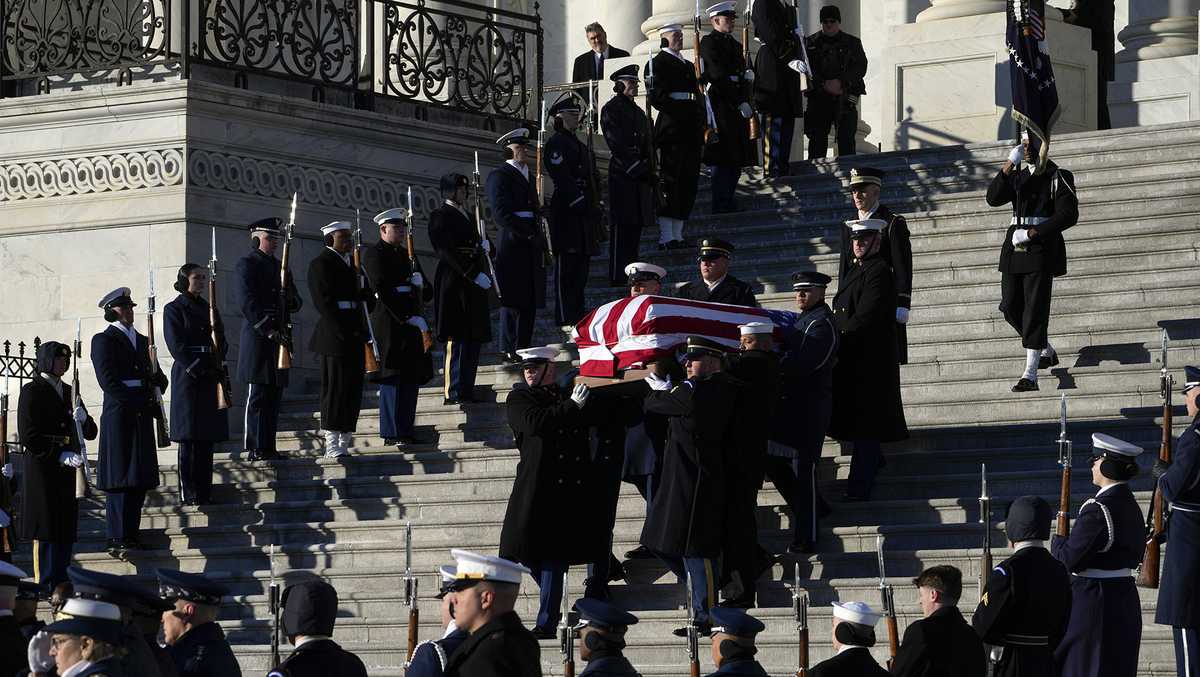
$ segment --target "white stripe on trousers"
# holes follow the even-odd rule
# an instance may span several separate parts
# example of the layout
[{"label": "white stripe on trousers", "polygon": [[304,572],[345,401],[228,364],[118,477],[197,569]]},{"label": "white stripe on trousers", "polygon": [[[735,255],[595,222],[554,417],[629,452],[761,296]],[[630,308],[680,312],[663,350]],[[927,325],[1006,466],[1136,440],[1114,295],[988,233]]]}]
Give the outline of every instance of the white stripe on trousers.
[{"label": "white stripe on trousers", "polygon": [[1188,629],[1185,628],[1180,630],[1182,638],[1183,651],[1184,673],[1185,677],[1191,677],[1191,671],[1190,650],[1188,644]]}]

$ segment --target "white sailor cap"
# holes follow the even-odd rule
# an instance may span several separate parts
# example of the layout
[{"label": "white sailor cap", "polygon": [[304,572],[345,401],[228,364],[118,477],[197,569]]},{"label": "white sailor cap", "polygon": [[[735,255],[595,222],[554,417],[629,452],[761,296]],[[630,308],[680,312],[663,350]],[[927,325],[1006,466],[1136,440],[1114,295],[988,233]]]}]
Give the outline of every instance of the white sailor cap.
[{"label": "white sailor cap", "polygon": [[736,16],[736,0],[727,0],[729,1],[719,2],[707,8],[706,12],[710,18],[725,14]]},{"label": "white sailor cap", "polygon": [[349,222],[343,221],[334,221],[320,228],[323,235],[327,236],[337,231],[342,230],[350,231],[353,227]]},{"label": "white sailor cap", "polygon": [[1093,433],[1092,438],[1093,456],[1113,454],[1131,459],[1134,458],[1143,452],[1142,448],[1109,435],[1101,433]]},{"label": "white sailor cap", "polygon": [[0,561],[0,588],[10,587],[15,589],[18,585],[19,581],[27,576],[25,572],[19,568],[7,562]]},{"label": "white sailor cap", "polygon": [[667,273],[666,269],[657,265],[644,262],[634,262],[627,265],[624,270],[630,283],[654,279],[660,280],[666,277]]},{"label": "white sailor cap", "polygon": [[522,146],[530,144],[529,135],[529,129],[522,127],[513,130],[505,134],[497,139],[496,143],[501,146],[518,145]]},{"label": "white sailor cap", "polygon": [[875,626],[881,618],[881,614],[876,612],[866,602],[851,601],[846,603],[832,602],[833,612],[834,617],[853,623],[869,626]]},{"label": "white sailor cap", "polygon": [[738,326],[740,335],[746,335],[769,334],[773,332],[775,325],[769,321],[753,321]]},{"label": "white sailor cap", "polygon": [[683,29],[682,25],[678,23],[672,23],[664,25],[657,29],[658,34],[662,36],[677,32],[682,33]]},{"label": "white sailor cap", "polygon": [[121,611],[117,605],[107,602],[92,599],[73,597],[68,599],[60,611],[58,617],[83,618],[92,618],[116,621],[121,621]]},{"label": "white sailor cap", "polygon": [[540,364],[554,360],[560,352],[559,349],[549,346],[536,347],[516,350],[518,356],[522,358],[521,366]]},{"label": "white sailor cap", "polygon": [[405,221],[409,212],[407,208],[396,208],[382,211],[372,219],[377,225],[381,225],[389,221]]},{"label": "white sailor cap", "polygon": [[886,225],[886,222],[880,219],[862,219],[858,220],[845,221],[845,225],[851,229],[851,238],[861,237],[867,234],[881,232],[882,228]]},{"label": "white sailor cap", "polygon": [[530,570],[520,564],[495,556],[483,555],[465,550],[453,549],[450,554],[456,559],[455,581],[460,586],[467,582],[489,581],[516,584],[520,584],[523,574],[529,574]]},{"label": "white sailor cap", "polygon": [[136,306],[131,297],[131,291],[129,287],[119,287],[106,294],[98,303],[98,307],[102,309],[107,309],[112,307],[127,306]]}]

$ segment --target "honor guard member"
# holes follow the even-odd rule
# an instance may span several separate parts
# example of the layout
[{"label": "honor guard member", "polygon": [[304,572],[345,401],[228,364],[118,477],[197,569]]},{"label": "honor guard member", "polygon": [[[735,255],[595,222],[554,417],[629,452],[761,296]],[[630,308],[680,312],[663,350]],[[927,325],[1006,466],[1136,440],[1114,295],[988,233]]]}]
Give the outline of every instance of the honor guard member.
[{"label": "honor guard member", "polygon": [[524,677],[541,677],[540,649],[537,639],[523,625],[514,607],[518,597],[522,575],[530,573],[530,569],[505,559],[454,549],[450,552],[456,561],[454,604],[456,623],[470,635],[451,655],[444,674],[448,677],[505,677],[517,675]]},{"label": "honor guard member", "polygon": [[725,240],[714,238],[708,238],[701,241],[698,258],[701,281],[688,281],[679,288],[678,296],[686,299],[751,307],[759,307],[752,286],[729,274],[729,269],[734,246]]},{"label": "honor guard member", "polygon": [[49,655],[52,659],[57,674],[66,677],[134,677],[136,673],[127,672],[122,666],[120,657],[123,647],[123,634],[119,608],[109,603],[91,600],[72,599],[63,608],[56,621],[48,625],[44,630],[50,641]]},{"label": "honor guard member", "polygon": [[882,616],[864,602],[852,601],[844,603],[833,602],[832,643],[835,654],[830,658],[815,665],[809,672],[812,677],[886,677],[890,674],[874,660],[869,649],[876,644],[875,626]]},{"label": "honor guard member", "polygon": [[1045,500],[1036,496],[1021,496],[1011,504],[1005,522],[1006,535],[1014,554],[993,568],[972,619],[972,625],[987,649],[991,672],[994,677],[1039,677],[1058,674],[1053,653],[1065,634],[1071,608],[1070,575],[1044,546],[1049,537],[1053,510]]},{"label": "honor guard member", "polygon": [[[73,589],[71,594],[77,599],[105,602],[116,606],[120,611],[120,620],[122,627],[122,642],[126,653],[118,660],[125,672],[130,675],[162,676],[156,654],[157,642],[153,636],[149,642],[135,621],[135,607],[150,607],[160,620],[163,611],[173,607],[128,577],[84,569],[73,565],[68,572]],[[173,665],[168,675],[176,674]]]},{"label": "honor guard member", "polygon": [[729,0],[708,7],[706,11],[713,29],[700,40],[700,52],[704,82],[716,123],[717,141],[704,146],[703,162],[711,167],[712,213],[716,214],[740,211],[733,195],[743,168],[757,165],[757,150],[749,135],[749,120],[754,114],[750,101],[755,74],[744,60],[742,46],[732,33],[736,19],[736,2]]},{"label": "honor guard member", "polygon": [[707,677],[723,675],[735,675],[749,677],[767,677],[766,670],[753,658],[757,651],[755,644],[756,635],[766,629],[764,624],[741,609],[716,607],[710,610],[712,658],[718,669]]},{"label": "honor guard member", "polygon": [[984,677],[986,673],[985,650],[977,634],[964,619],[957,606],[962,592],[962,572],[954,566],[938,565],[926,569],[913,579],[923,618],[908,624],[891,669],[892,674],[898,677],[925,677],[929,675],[951,675],[963,677]]},{"label": "honor guard member", "polygon": [[309,292],[319,317],[310,340],[310,349],[321,356],[321,390],[320,419],[325,441],[325,458],[347,456],[360,411],[365,372],[364,346],[368,339],[363,313],[362,304],[373,307],[374,295],[368,287],[359,288],[358,277],[350,258],[354,244],[350,223],[336,220],[321,228],[325,246],[310,263],[307,276]]},{"label": "honor guard member", "polygon": [[219,352],[214,352],[209,302],[202,296],[208,285],[208,272],[205,267],[189,262],[180,268],[174,287],[180,295],[163,308],[163,339],[173,359],[170,428],[171,439],[178,442],[178,477],[181,499],[184,505],[205,505],[211,502],[214,443],[229,440],[228,410],[218,409],[217,394],[226,377],[223,367],[228,346],[221,317],[215,313],[217,324],[215,332]]},{"label": "honor guard member", "polygon": [[805,62],[802,42],[805,38],[797,24],[796,11],[791,3],[786,4],[781,0],[759,0],[752,4],[751,14],[756,39],[761,43],[755,56],[754,105],[762,119],[764,172],[767,177],[780,177],[789,175],[791,145],[794,135],[795,119],[803,114],[803,98],[805,91],[801,86],[801,75],[809,75],[809,66]]},{"label": "honor guard member", "polygon": [[370,286],[377,293],[377,302],[371,316],[375,339],[380,355],[380,371],[371,378],[379,384],[380,434],[386,446],[402,446],[418,443],[414,427],[419,388],[433,378],[432,360],[423,343],[429,328],[422,314],[427,290],[421,268],[414,251],[411,260],[406,249],[406,207],[382,212],[373,218],[380,231],[379,241],[361,252],[361,263]]},{"label": "honor guard member", "polygon": [[106,493],[105,512],[108,553],[114,557],[124,558],[127,550],[145,548],[139,538],[139,524],[146,493],[159,485],[155,424],[155,386],[164,392],[169,380],[150,359],[148,339],[133,327],[135,305],[126,286],[112,291],[100,300],[99,305],[109,326],[91,339],[91,359],[98,382],[104,394],[100,428],[98,487]]},{"label": "honor guard member", "polygon": [[654,141],[664,199],[658,206],[659,250],[688,247],[683,234],[684,223],[691,215],[697,194],[706,114],[704,103],[700,98],[694,64],[683,57],[683,27],[679,24],[668,24],[658,30],[662,48],[652,59],[652,66],[647,69],[647,86],[650,103],[658,112],[654,122]]},{"label": "honor guard member", "polygon": [[[283,390],[287,387],[289,371],[277,369],[280,347],[293,348],[289,341],[290,329],[280,325],[281,262],[273,256],[281,236],[282,221],[274,216],[250,223],[252,249],[238,260],[235,269],[235,295],[243,317],[238,350],[237,379],[247,384],[247,398],[245,407],[243,447],[246,458],[251,461],[280,458],[276,448],[276,435],[279,411]],[[302,302],[289,271],[288,282],[288,312],[294,314],[300,310]]]},{"label": "honor guard member", "polygon": [[284,661],[270,671],[267,677],[366,677],[367,671],[362,661],[354,654],[345,650],[332,639],[338,607],[337,591],[327,582],[317,579],[294,584],[284,590],[281,598],[283,631],[294,648]]},{"label": "honor guard member", "polygon": [[6,677],[20,673],[27,667],[25,659],[28,641],[21,632],[14,611],[16,605],[18,586],[21,579],[26,577],[25,572],[10,563],[0,561],[0,674]]},{"label": "honor guard member", "polygon": [[[907,364],[907,339],[906,326],[909,320],[912,294],[912,248],[906,218],[893,212],[879,200],[884,172],[867,166],[851,169],[850,191],[859,219],[878,219],[886,224],[881,228],[879,255],[893,271],[897,299],[896,318],[896,334],[900,364]],[[849,227],[843,224],[841,236],[841,253],[839,267],[839,279],[845,279],[854,261]]]},{"label": "honor guard member", "polygon": [[540,200],[530,163],[531,151],[528,129],[520,128],[501,136],[496,143],[504,149],[505,163],[488,174],[485,191],[500,233],[495,265],[500,295],[500,347],[505,362],[514,363],[520,361],[515,350],[531,346],[536,309],[545,307],[545,256],[548,245],[538,220]]},{"label": "honor guard member", "polygon": [[601,126],[605,140],[611,152],[608,179],[610,211],[609,274],[612,286],[623,286],[625,279],[622,272],[629,263],[636,261],[639,255],[639,245],[643,228],[654,223],[655,194],[658,177],[652,172],[650,122],[642,108],[634,101],[639,89],[638,68],[637,64],[630,64],[613,73],[610,78],[615,83],[613,88],[616,93],[601,109]]},{"label": "honor guard member", "polygon": [[428,640],[417,645],[405,670],[405,677],[441,677],[446,669],[449,657],[468,638],[468,633],[458,627],[455,617],[453,589],[457,570],[456,565],[440,566],[441,584],[440,589],[435,597],[440,600],[441,620],[444,630],[440,639]]},{"label": "honor guard member", "polygon": [[160,597],[174,605],[162,614],[163,636],[181,677],[240,677],[241,670],[222,629],[216,621],[222,598],[229,593],[224,585],[211,581],[202,575],[158,568],[157,573],[160,585]]},{"label": "honor guard member", "polygon": [[626,643],[625,636],[628,626],[638,623],[637,617],[606,601],[590,598],[580,598],[573,605],[579,616],[579,621],[572,629],[577,632],[580,644],[580,658],[588,664],[579,677],[640,677],[638,673],[623,653]]},{"label": "honor guard member", "polygon": [[1038,391],[1038,370],[1053,367],[1060,362],[1048,338],[1053,279],[1067,273],[1066,250],[1062,232],[1077,223],[1079,214],[1073,174],[1048,159],[1042,172],[1034,174],[1036,163],[1027,132],[1022,132],[1022,144],[1013,148],[1008,159],[989,185],[986,197],[988,205],[996,207],[1011,203],[1013,215],[1002,244],[999,265],[1001,276],[1001,302],[999,308],[1005,319],[1019,334],[1026,352],[1025,372],[1012,389],[1012,392]]},{"label": "honor guard member", "polygon": [[1127,482],[1138,473],[1136,457],[1142,452],[1141,448],[1105,434],[1095,433],[1093,437],[1092,482],[1100,488],[1095,497],[1084,502],[1068,538],[1054,535],[1050,550],[1071,574],[1071,613],[1065,636],[1054,654],[1063,677],[1095,677],[1113,675],[1133,675],[1137,673],[1142,624],[1140,600],[1132,572],[1141,564],[1146,534],[1143,514]]},{"label": "honor guard member", "polygon": [[[738,426],[742,398],[740,382],[721,372],[726,349],[720,343],[698,336],[689,336],[684,349],[688,379],[679,382],[652,372],[645,379],[652,391],[647,395],[644,406],[647,414],[658,414],[668,418],[667,442],[663,460],[662,487],[656,494],[641,535],[641,543],[661,559],[683,583],[690,573],[694,619],[703,631],[709,627],[708,609],[715,604],[715,565],[723,550],[728,496],[726,477],[728,456],[737,454],[739,449]],[[677,636],[686,636],[686,627],[674,630]]]},{"label": "honor guard member", "polygon": [[1196,545],[1200,540],[1200,402],[1200,369],[1189,365],[1185,370],[1185,383],[1182,392],[1186,400],[1186,410],[1191,422],[1176,441],[1172,463],[1164,464],[1157,459],[1154,472],[1163,501],[1170,506],[1168,538],[1173,546],[1166,550],[1155,618],[1155,623],[1172,626],[1178,676],[1200,675],[1200,585],[1194,574],[1200,568],[1200,554]]},{"label": "honor guard member", "polygon": [[32,541],[34,578],[47,592],[67,579],[67,571],[77,539],[79,506],[75,491],[77,474],[84,464],[76,431],[76,420],[80,423],[85,439],[94,440],[98,433],[97,425],[82,405],[75,407],[75,394],[63,378],[69,369],[72,356],[70,346],[49,340],[37,347],[37,374],[21,388],[18,401],[18,427],[20,443],[25,456],[23,489],[20,493],[20,519],[17,525],[20,539]]},{"label": "honor guard member", "polygon": [[764,476],[770,478],[793,512],[792,542],[786,550],[794,555],[813,552],[817,540],[818,502],[816,471],[832,412],[833,371],[837,360],[839,333],[834,323],[832,311],[825,301],[825,291],[832,278],[816,270],[793,273],[792,280],[799,317],[791,334],[783,345],[780,363],[781,385],[778,402],[770,427],[770,438],[764,463]]},{"label": "honor guard member", "polygon": [[444,384],[444,405],[474,401],[474,389],[481,346],[492,340],[488,292],[493,286],[487,259],[492,253],[491,242],[481,237],[477,225],[467,210],[467,177],[452,172],[440,178],[440,189],[445,202],[430,213],[428,232],[431,244],[438,258],[434,284],[434,316],[437,340],[445,343]]},{"label": "honor guard member", "polygon": [[839,351],[834,373],[833,410],[829,434],[840,442],[852,444],[852,459],[846,495],[848,500],[869,500],[882,453],[881,443],[906,439],[908,435],[901,396],[895,327],[896,292],[893,273],[880,254],[882,221],[876,218],[849,222],[854,260],[849,272],[839,280],[839,287],[833,302],[834,319],[839,331]]},{"label": "honor guard member", "polygon": [[855,155],[859,98],[866,93],[864,80],[867,69],[867,59],[860,39],[841,30],[841,14],[838,6],[828,5],[820,9],[821,30],[808,36],[806,41],[814,85],[809,95],[809,106],[805,116],[805,133],[808,138],[808,156],[810,160],[821,159],[826,156],[831,128],[836,126],[837,156]]},{"label": "honor guard member", "polygon": [[549,202],[549,222],[555,260],[556,326],[571,328],[586,312],[584,294],[588,277],[591,254],[597,250],[598,243],[594,241],[597,196],[592,195],[590,176],[593,164],[588,148],[576,136],[582,110],[578,99],[568,93],[550,108],[554,133],[546,143],[544,150],[545,168],[554,184],[554,192]]}]

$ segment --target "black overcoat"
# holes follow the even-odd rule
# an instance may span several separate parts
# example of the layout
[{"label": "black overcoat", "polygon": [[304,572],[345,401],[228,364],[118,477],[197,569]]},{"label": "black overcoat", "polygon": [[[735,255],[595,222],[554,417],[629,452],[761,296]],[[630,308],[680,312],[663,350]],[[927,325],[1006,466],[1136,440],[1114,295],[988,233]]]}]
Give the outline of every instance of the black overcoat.
[{"label": "black overcoat", "polygon": [[[986,644],[1005,647],[993,674],[997,677],[1024,677],[1030,675],[1058,675],[1053,652],[1064,636],[1071,610],[1070,576],[1064,567],[1043,547],[1026,547],[1015,552],[1012,556],[995,566],[988,579],[984,592],[972,618],[972,626]],[[1043,645],[1030,645],[1029,637],[1037,638]]]},{"label": "black overcoat", "polygon": [[891,670],[895,677],[985,677],[986,671],[985,649],[974,629],[966,622],[958,608],[953,605],[936,610],[926,618],[911,622],[905,630],[902,641]]},{"label": "black overcoat", "polygon": [[[72,415],[74,394],[69,383],[63,383],[61,397],[50,383],[39,374],[22,386],[18,401],[18,430],[20,442],[26,458],[20,508],[20,517],[17,524],[20,539],[65,543],[76,542],[78,517],[75,483],[76,470],[62,465],[58,460],[63,451],[79,451],[75,425]],[[89,416],[82,427],[85,439],[94,440],[99,432],[95,421]]]},{"label": "black overcoat", "polygon": [[422,315],[423,305],[427,285],[414,286],[411,279],[414,272],[419,272],[425,277],[418,260],[414,271],[405,249],[380,240],[372,246],[364,248],[361,256],[362,264],[371,287],[377,293],[377,302],[371,316],[374,333],[381,359],[380,370],[375,379],[399,377],[406,383],[424,385],[433,377],[432,357],[425,351],[420,329],[407,323],[410,317]]},{"label": "black overcoat", "polygon": [[834,369],[833,411],[828,435],[840,441],[871,440],[886,442],[906,439],[908,435],[901,396],[895,327],[896,294],[892,271],[877,253],[856,264],[841,281],[832,305],[840,341],[837,364]]},{"label": "black overcoat", "polygon": [[241,677],[240,666],[221,627],[215,622],[208,622],[195,627],[187,632],[167,649],[176,665],[180,677]]},{"label": "black overcoat", "polygon": [[579,140],[574,133],[559,129],[544,146],[545,168],[554,185],[549,207],[549,220],[553,249],[556,255],[561,253],[588,254],[596,251],[598,244],[595,240],[596,229],[593,223],[595,215],[595,197],[592,192],[589,174],[592,166],[591,157],[586,145]]},{"label": "black overcoat", "polygon": [[809,671],[810,677],[890,677],[888,672],[875,661],[869,649],[861,647],[851,647],[813,666]]},{"label": "black overcoat", "polygon": [[492,339],[488,300],[489,292],[476,285],[475,280],[480,273],[489,274],[489,268],[477,227],[465,211],[457,206],[445,203],[430,213],[429,234],[431,244],[438,258],[434,281],[434,320],[438,340],[443,342],[451,340],[485,343]]},{"label": "black overcoat", "polygon": [[[898,307],[911,309],[913,267],[910,232],[905,218],[894,213],[881,203],[869,218],[882,220],[887,224],[882,228],[879,254],[893,271]],[[844,279],[853,264],[852,240],[849,226],[841,225],[841,251],[839,265],[839,278]],[[907,336],[906,325],[897,323],[896,327],[898,355],[900,364],[907,364]]]},{"label": "black overcoat", "polygon": [[450,656],[444,673],[445,677],[542,677],[539,642],[529,630],[525,628],[516,612],[510,611],[491,621],[474,631]]},{"label": "black overcoat", "polygon": [[529,168],[528,179],[515,167],[506,162],[488,174],[486,192],[500,235],[495,262],[502,295],[501,305],[515,308],[542,308],[545,304],[546,271],[544,256],[547,244],[536,219],[523,214],[537,214],[539,201],[536,190],[534,168]]},{"label": "black overcoat", "polygon": [[1181,433],[1174,447],[1171,465],[1159,481],[1159,490],[1172,507],[1168,525],[1168,540],[1172,545],[1166,549],[1154,622],[1159,624],[1190,628],[1200,627],[1200,581],[1196,575],[1200,568],[1200,416]]},{"label": "black overcoat", "polygon": [[221,374],[219,367],[224,361],[227,346],[221,316],[217,314],[219,356],[215,357],[212,351],[208,303],[204,298],[181,293],[177,298],[166,305],[163,311],[163,338],[174,361],[171,374],[170,435],[173,441],[225,441],[230,437],[227,410],[218,410],[216,395]]},{"label": "black overcoat", "polygon": [[648,95],[652,106],[658,111],[654,121],[654,144],[659,155],[658,164],[665,200],[658,208],[658,215],[671,218],[688,219],[693,208],[697,192],[706,113],[703,102],[699,97],[694,64],[663,49],[652,58],[654,77]]},{"label": "black overcoat", "polygon": [[797,321],[794,330],[783,347],[783,356],[780,363],[781,375],[780,398],[771,423],[771,439],[798,451],[817,454],[807,459],[814,462],[818,459],[832,413],[833,372],[837,359],[839,334],[834,323],[832,311],[827,304],[823,303],[802,313]]},{"label": "black overcoat", "polygon": [[688,282],[682,285],[676,295],[681,298],[714,303],[720,303],[750,307],[759,307],[751,284],[727,274],[711,291],[702,280]]},{"label": "black overcoat", "polygon": [[[987,190],[986,201],[990,206],[997,207],[1011,203],[1013,213],[1002,244],[998,271],[1012,273],[1047,272],[1056,277],[1067,273],[1065,242],[1061,233],[1077,223],[1079,214],[1073,175],[1049,160],[1045,169],[1041,174],[1034,176],[1024,169],[1011,171],[1007,176],[1001,171],[997,172]],[[1017,228],[1025,229],[1035,227],[1037,236],[1019,250],[1012,243],[1012,234]]]},{"label": "black overcoat", "polygon": [[[236,379],[246,383],[287,386],[289,371],[276,369],[280,344],[267,337],[269,333],[280,329],[277,318],[280,286],[280,261],[258,249],[253,249],[237,261],[234,278],[235,298],[244,320],[240,331]],[[289,275],[289,292],[290,312],[294,314],[300,310],[302,302],[294,283]]]},{"label": "black overcoat", "polygon": [[309,641],[294,649],[281,664],[270,671],[266,677],[366,677],[367,673],[364,663],[354,654],[346,650],[331,639],[318,639]]},{"label": "black overcoat", "polygon": [[[572,69],[572,82],[585,82],[591,80],[603,79],[603,75],[597,73],[595,53],[592,49],[575,57]],[[608,60],[631,56],[629,52],[614,46],[608,45],[608,54],[605,60],[605,70],[608,71]],[[582,94],[586,99],[586,88]]]},{"label": "black overcoat", "polygon": [[743,74],[747,68],[740,43],[732,34],[713,31],[703,37],[700,44],[704,81],[711,84],[708,92],[718,128],[719,140],[705,148],[703,157],[705,164],[718,166],[741,167],[754,166],[757,162],[757,151],[755,143],[749,137],[749,120],[738,110],[741,103],[749,103],[750,98],[747,85],[743,80]]},{"label": "black overcoat", "polygon": [[610,225],[648,225],[655,223],[654,186],[655,178],[651,170],[651,145],[649,121],[644,112],[633,100],[624,95],[617,95],[608,101],[601,110],[601,124],[605,140],[611,152],[608,180],[609,189]]},{"label": "black overcoat", "polygon": [[325,246],[309,265],[308,280],[309,293],[319,317],[310,340],[310,350],[322,355],[351,355],[355,352],[362,352],[367,336],[363,310],[361,300],[367,295],[358,289],[358,276],[351,264],[331,248]]},{"label": "black overcoat", "polygon": [[157,486],[159,481],[154,416],[154,385],[166,390],[168,379],[157,367],[152,367],[148,351],[148,339],[140,333],[136,334],[137,346],[136,350],[125,334],[114,326],[109,326],[106,330],[93,336],[91,343],[91,359],[98,382],[104,394],[100,425],[99,458],[97,485],[101,490],[147,490]]},{"label": "black overcoat", "polygon": [[796,21],[794,9],[780,0],[758,0],[753,3],[752,20],[756,37],[761,43],[755,56],[754,102],[756,111],[776,117],[799,117],[803,110],[803,93],[799,74],[788,66],[789,62],[802,59],[800,45],[801,39],[795,35]]}]

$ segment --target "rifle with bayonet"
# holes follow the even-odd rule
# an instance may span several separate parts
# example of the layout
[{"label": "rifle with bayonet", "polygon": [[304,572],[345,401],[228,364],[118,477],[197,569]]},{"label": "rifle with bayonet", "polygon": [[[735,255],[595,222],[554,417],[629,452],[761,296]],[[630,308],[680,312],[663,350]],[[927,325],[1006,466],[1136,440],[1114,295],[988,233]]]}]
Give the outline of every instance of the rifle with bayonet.
[{"label": "rifle with bayonet", "polygon": [[[76,499],[86,498],[90,493],[90,486],[95,484],[95,467],[89,461],[83,423],[75,419],[73,410],[72,415],[75,429],[79,453],[82,459],[82,465],[76,469],[75,486]],[[78,317],[73,347],[72,364],[72,387],[73,405],[76,410],[84,406],[80,392],[78,362],[82,359],[81,340],[81,321]]]},{"label": "rifle with bayonet", "polygon": [[595,130],[597,123],[595,104],[597,81],[588,81],[587,135],[588,167],[588,184],[591,197],[591,205],[593,212],[592,220],[588,222],[596,231],[588,240],[595,244],[597,254],[599,251],[599,243],[607,240],[609,236],[609,228],[607,222],[608,214],[604,203],[598,178],[598,172],[594,142]]},{"label": "rifle with bayonet", "polygon": [[483,243],[487,243],[486,227],[481,208],[481,181],[478,151],[474,152],[474,171],[472,181],[472,190],[474,194],[474,210],[476,226],[480,239],[483,257],[486,261],[488,266],[488,274],[490,278],[498,300],[503,299],[494,263],[489,251],[490,245],[486,247]]},{"label": "rifle with bayonet", "polygon": [[877,536],[877,555],[880,578],[878,587],[880,592],[882,612],[884,616],[888,634],[889,659],[886,667],[890,670],[899,649],[899,638],[894,599],[894,587],[886,582],[885,562],[882,536]]},{"label": "rifle with bayonet", "polygon": [[[1164,531],[1164,502],[1158,483],[1155,482],[1146,521],[1147,538],[1142,563],[1139,568],[1137,584],[1142,587],[1155,588],[1159,586],[1161,548],[1162,535]],[[1172,456],[1172,436],[1173,414],[1172,410],[1173,378],[1168,370],[1168,337],[1165,329],[1162,329],[1161,345],[1160,395],[1163,401],[1161,434],[1159,460],[1161,464],[1170,465]]]},{"label": "rifle with bayonet", "polygon": [[277,365],[278,370],[289,370],[292,365],[292,325],[290,309],[289,287],[290,277],[289,269],[291,244],[294,234],[295,222],[298,199],[298,193],[294,193],[291,205],[289,220],[284,229],[284,235],[280,261],[280,286],[277,307],[278,332],[280,337]]},{"label": "rifle with bayonet", "polygon": [[991,500],[987,488],[987,481],[986,462],[981,467],[981,494],[979,498],[980,510],[980,517],[979,521],[982,525],[983,547],[980,563],[980,567],[978,583],[979,594],[981,598],[984,593],[988,579],[993,568],[990,533],[991,527],[991,508],[990,504]]},{"label": "rifle with bayonet", "polygon": [[718,132],[714,113],[705,86],[704,71],[700,48],[701,14],[700,1],[696,0],[693,26],[694,68],[697,81],[698,94],[704,102],[706,113],[703,137],[705,146],[718,143]]},{"label": "rifle with bayonet", "polygon": [[801,91],[806,93],[810,91],[814,82],[810,76],[812,72],[812,68],[807,51],[805,34],[801,17],[801,11],[797,0],[792,0],[796,26],[796,30],[798,42],[798,55],[801,61],[808,69],[808,73],[799,73]]},{"label": "rifle with bayonet", "polygon": [[[10,386],[9,375],[5,374],[3,386],[4,390],[0,394],[0,468],[9,463],[11,459],[9,451],[8,438],[9,386]],[[0,474],[0,509],[11,518],[13,514],[13,496],[8,478]],[[15,548],[15,541],[12,536],[12,525],[11,520],[9,525],[5,527],[0,527],[0,553],[10,557]]]},{"label": "rifle with bayonet", "polygon": [[563,677],[575,677],[574,645],[575,635],[575,630],[571,615],[568,586],[568,572],[564,572],[563,576],[561,621],[559,626],[560,638],[560,651],[563,661]]},{"label": "rifle with bayonet", "polygon": [[800,588],[800,574],[797,566],[793,589],[793,611],[798,633],[798,667],[794,677],[807,677],[809,662],[809,631],[807,617],[809,601],[807,593]]},{"label": "rifle with bayonet", "polygon": [[687,651],[690,669],[690,677],[700,677],[699,650],[699,631],[695,614],[691,572],[688,570],[686,578],[687,630]]},{"label": "rifle with bayonet", "polygon": [[405,668],[411,661],[417,645],[419,625],[419,604],[418,587],[419,579],[412,573],[412,529],[411,522],[407,522],[405,529],[405,559],[404,590],[405,604],[408,610],[407,638]]},{"label": "rifle with bayonet", "polygon": [[644,105],[647,124],[650,176],[655,209],[667,203],[666,195],[664,190],[663,181],[659,171],[657,150],[655,138],[654,120],[652,116],[651,93],[654,85],[653,61],[655,56],[651,48],[648,48],[648,60],[645,80],[646,90],[644,100]]},{"label": "rifle with bayonet", "polygon": [[1057,441],[1058,451],[1058,462],[1062,469],[1061,474],[1059,510],[1057,514],[1056,535],[1065,538],[1069,536],[1070,526],[1071,476],[1073,444],[1067,437],[1067,395],[1063,394],[1060,401],[1060,434]]},{"label": "rifle with bayonet", "polygon": [[280,619],[281,614],[280,601],[280,587],[276,580],[275,565],[275,544],[271,543],[269,551],[270,579],[268,591],[268,603],[271,616],[271,640],[270,653],[272,667],[278,666],[280,662],[280,632],[281,628]]},{"label": "rifle with bayonet", "polygon": [[[410,277],[419,273],[419,268],[414,245],[414,213],[411,186],[407,186],[407,207],[405,217],[405,228],[406,252],[410,267]],[[424,352],[428,353],[434,343],[434,337],[423,317],[424,299],[424,281],[422,275],[422,285],[418,286],[413,289],[415,304],[419,311],[415,315],[420,320],[422,340]]]},{"label": "rifle with bayonet", "polygon": [[[752,70],[750,48],[750,28],[752,21],[753,0],[747,0],[742,29],[743,57],[745,70]],[[760,135],[759,123],[757,113],[753,112],[748,121],[748,134],[750,140],[757,140]],[[747,101],[753,109],[753,86],[746,88]]]},{"label": "rifle with bayonet", "polygon": [[536,194],[534,218],[545,240],[546,246],[546,260],[548,264],[553,262],[554,250],[549,222],[545,217],[543,205],[543,151],[545,143],[546,129],[549,123],[547,113],[546,99],[541,100],[541,117],[539,123],[535,160],[536,170]]},{"label": "rifle with bayonet", "polygon": [[149,269],[149,284],[147,316],[147,328],[148,350],[150,362],[150,373],[148,377],[148,384],[152,388],[154,400],[154,416],[156,427],[156,439],[158,448],[164,448],[170,446],[168,423],[161,390],[155,382],[160,370],[156,345],[154,317],[156,306],[154,271],[152,265]]},{"label": "rifle with bayonet", "polygon": [[361,260],[362,238],[360,224],[360,212],[356,208],[353,236],[353,248],[352,263],[355,273],[358,296],[358,304],[361,308],[368,336],[364,346],[364,358],[365,372],[370,375],[379,371],[381,358],[375,336],[367,302],[363,297],[363,292],[368,286]]},{"label": "rifle with bayonet", "polygon": [[218,410],[231,408],[231,390],[229,373],[223,357],[222,346],[222,337],[219,333],[219,321],[217,283],[217,261],[216,234],[215,226],[212,230],[212,251],[208,266],[209,272],[208,288],[209,304],[210,340],[213,357],[213,362],[217,367],[216,399]]}]

